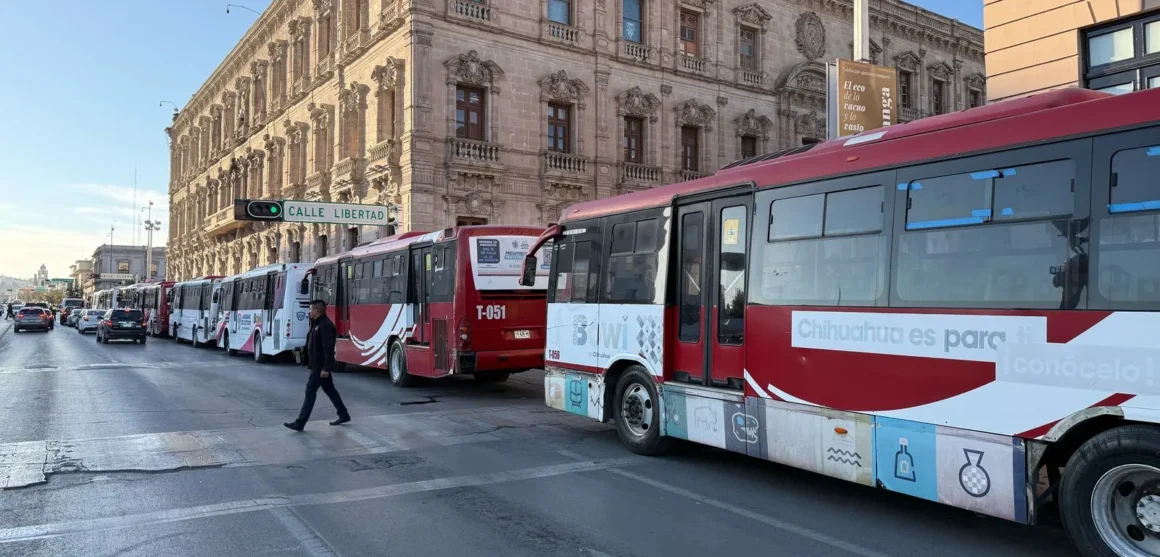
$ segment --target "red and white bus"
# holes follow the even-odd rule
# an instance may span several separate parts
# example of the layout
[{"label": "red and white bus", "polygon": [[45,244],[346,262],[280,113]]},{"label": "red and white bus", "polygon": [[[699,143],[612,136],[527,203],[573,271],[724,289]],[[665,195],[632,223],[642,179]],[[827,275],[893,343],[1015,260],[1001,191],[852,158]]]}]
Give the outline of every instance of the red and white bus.
[{"label": "red and white bus", "polygon": [[1160,555],[1160,180],[1160,89],[1118,96],[1072,88],[941,116],[739,161],[706,178],[573,206],[532,247],[555,241],[549,290],[545,391],[548,406],[615,423],[620,438],[634,453],[659,454],[671,438],[689,440],[1022,523],[1034,523],[1045,502],[1056,502],[1070,537],[1083,556]]},{"label": "red and white bus", "polygon": [[232,355],[242,352],[253,353],[255,361],[264,362],[269,358],[304,346],[309,324],[308,316],[309,290],[300,288],[308,269],[307,265],[295,263],[269,265],[223,279],[219,290],[217,344]]},{"label": "red and white bus", "polygon": [[216,342],[216,332],[218,325],[218,293],[223,276],[207,276],[174,284],[169,293],[168,300],[170,311],[170,336],[179,342],[188,341],[196,347]]},{"label": "red and white bus", "polygon": [[543,366],[547,265],[542,266],[531,286],[519,286],[520,266],[530,246],[544,229],[520,226],[483,225],[458,227],[426,234],[414,232],[382,239],[341,254],[318,259],[311,270],[314,298],[328,302],[328,316],[335,322],[338,333],[336,356],[337,362],[389,369],[392,382],[399,386],[411,385],[413,376],[440,377],[452,374],[470,374],[480,381],[505,381],[510,374]]},{"label": "red and white bus", "polygon": [[137,305],[144,313],[148,333],[153,337],[164,336],[168,335],[170,311],[167,301],[169,292],[174,285],[172,281],[155,282],[143,283],[136,285],[136,295]]}]

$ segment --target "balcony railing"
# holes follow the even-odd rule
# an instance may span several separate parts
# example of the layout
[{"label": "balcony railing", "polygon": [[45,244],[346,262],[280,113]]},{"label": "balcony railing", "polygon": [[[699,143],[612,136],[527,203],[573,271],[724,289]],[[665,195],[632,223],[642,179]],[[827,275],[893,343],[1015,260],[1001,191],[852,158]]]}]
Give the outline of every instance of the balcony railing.
[{"label": "balcony railing", "polygon": [[621,41],[621,56],[641,62],[649,62],[652,58],[652,49],[644,44],[624,40],[626,41]]},{"label": "balcony railing", "polygon": [[764,88],[764,85],[766,76],[765,72],[742,69],[740,72],[740,80],[743,85],[760,88]]},{"label": "balcony railing", "polygon": [[205,218],[203,222],[203,229],[208,236],[215,236],[229,232],[244,225],[245,222],[235,220],[233,213],[234,209],[231,203],[231,205],[219,210]]},{"label": "balcony railing", "polygon": [[341,57],[344,63],[349,61],[360,54],[370,43],[370,29],[366,27],[357,30],[344,40],[341,49]]},{"label": "balcony railing", "polygon": [[401,0],[384,0],[382,9],[380,13],[378,28],[376,32],[376,37],[381,38],[401,24],[400,20],[403,15],[403,8]]},{"label": "balcony railing", "polygon": [[373,146],[368,149],[368,162],[373,163],[383,163],[388,162],[392,158],[392,152],[396,143],[395,140],[388,139]]},{"label": "balcony railing", "polygon": [[320,59],[316,65],[315,70],[315,77],[319,79],[324,79],[334,71],[335,59],[334,54],[330,53]]},{"label": "balcony railing", "polygon": [[361,183],[365,172],[366,164],[366,159],[359,157],[347,157],[340,161],[334,166],[333,173],[333,182],[338,183]]},{"label": "balcony railing", "polygon": [[708,176],[712,176],[713,172],[702,172],[698,170],[678,170],[677,174],[681,179],[682,182],[687,182],[690,180],[696,180]]},{"label": "balcony railing", "polygon": [[915,120],[920,119],[922,115],[920,110],[916,108],[902,107],[900,110],[900,121],[906,122]]},{"label": "balcony railing", "polygon": [[543,155],[543,165],[545,171],[553,171],[558,173],[574,175],[587,175],[589,170],[589,158],[570,154],[554,152],[545,152]]},{"label": "balcony railing", "polygon": [[463,18],[481,23],[491,23],[494,19],[495,15],[494,10],[491,6],[479,3],[472,0],[452,0],[451,10],[456,15]]},{"label": "balcony railing", "polygon": [[449,158],[455,161],[471,163],[499,163],[501,148],[499,144],[481,141],[457,138],[448,139],[449,152]]},{"label": "balcony railing", "polygon": [[312,190],[323,191],[329,186],[329,171],[319,171],[308,176],[306,182],[308,189]]},{"label": "balcony railing", "polygon": [[705,59],[687,55],[681,55],[676,57],[678,58],[678,69],[699,74],[704,74],[707,68],[707,63]]},{"label": "balcony railing", "polygon": [[290,90],[292,95],[296,96],[305,94],[307,89],[310,88],[310,75],[305,75],[294,80],[294,87]]},{"label": "balcony railing", "polygon": [[546,33],[549,38],[561,42],[571,45],[578,45],[582,37],[582,32],[575,27],[558,23],[549,20],[546,24]]},{"label": "balcony railing", "polygon": [[662,180],[662,171],[661,167],[632,163],[624,163],[622,167],[622,181],[658,183]]}]

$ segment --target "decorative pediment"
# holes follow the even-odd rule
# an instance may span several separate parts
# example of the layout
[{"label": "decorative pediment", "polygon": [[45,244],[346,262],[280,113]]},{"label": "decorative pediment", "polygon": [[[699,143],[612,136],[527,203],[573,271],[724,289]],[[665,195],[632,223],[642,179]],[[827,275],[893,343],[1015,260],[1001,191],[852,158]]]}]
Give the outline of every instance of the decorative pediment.
[{"label": "decorative pediment", "polygon": [[949,81],[954,74],[954,71],[952,67],[943,61],[939,61],[931,65],[927,68],[933,78],[945,81]]},{"label": "decorative pediment", "polygon": [[339,104],[342,114],[359,113],[363,105],[365,94],[369,88],[356,82],[351,82],[348,87],[340,90],[339,95]]},{"label": "decorative pediment", "polygon": [[765,9],[755,2],[737,7],[732,10],[738,21],[764,28],[765,24],[772,19],[772,15]]},{"label": "decorative pediment", "polygon": [[330,14],[333,9],[333,0],[313,0],[313,7],[318,16],[325,16]]},{"label": "decorative pediment", "polygon": [[376,91],[378,93],[394,90],[398,85],[401,80],[404,66],[404,61],[395,59],[391,57],[387,57],[386,64],[375,67],[372,72],[371,78],[377,84]]},{"label": "decorative pediment", "polygon": [[814,12],[805,12],[800,15],[795,24],[795,41],[798,51],[809,60],[815,60],[824,56],[826,48],[826,41],[824,25],[820,17]]},{"label": "decorative pediment", "polygon": [[471,50],[466,54],[462,54],[451,58],[444,62],[444,66],[448,71],[447,84],[463,84],[481,86],[493,86],[496,79],[503,77],[504,71],[492,60],[481,60],[477,51]]},{"label": "decorative pediment", "polygon": [[212,123],[212,119],[206,115],[201,115],[198,120],[198,125],[203,129],[207,129]]},{"label": "decorative pediment", "polygon": [[661,104],[660,99],[653,93],[643,93],[638,85],[616,95],[617,111],[618,116],[648,117],[651,123],[658,121],[657,110]]},{"label": "decorative pediment", "polygon": [[307,107],[312,121],[316,129],[321,130],[327,128],[330,122],[330,117],[332,106],[328,105],[315,105],[314,103],[310,103]]},{"label": "decorative pediment", "polygon": [[757,115],[754,109],[750,109],[734,120],[736,128],[736,134],[739,136],[752,136],[767,137],[773,124],[772,120],[763,115]]},{"label": "decorative pediment", "polygon": [[917,72],[921,66],[921,59],[914,51],[907,51],[893,57],[894,62],[897,69],[913,72]]},{"label": "decorative pediment", "polygon": [[277,40],[268,43],[267,48],[268,55],[273,63],[281,62],[286,53],[288,44],[286,40]]},{"label": "decorative pediment", "polygon": [[582,101],[590,89],[581,79],[570,79],[565,70],[560,70],[539,79],[537,83],[540,88],[540,98],[542,102],[552,101],[566,103],[576,103],[582,110],[583,106]]},{"label": "decorative pediment", "polygon": [[301,144],[305,138],[306,124],[301,122],[293,122],[287,119],[283,123],[284,133],[291,144]]},{"label": "decorative pediment", "polygon": [[257,80],[264,77],[269,65],[269,61],[262,59],[258,59],[251,62],[250,70],[255,80]]},{"label": "decorative pediment", "polygon": [[260,149],[255,149],[247,147],[245,153],[245,159],[251,164],[257,166],[261,166],[266,153]]},{"label": "decorative pediment", "polygon": [[228,110],[232,110],[235,105],[236,97],[236,93],[233,91],[223,91],[221,95],[220,100],[223,106]]},{"label": "decorative pediment", "polygon": [[709,105],[699,103],[693,99],[689,99],[677,105],[673,109],[676,115],[674,123],[678,126],[687,126],[704,127],[706,131],[712,131],[716,113]]},{"label": "decorative pediment", "polygon": [[824,64],[814,61],[807,61],[786,69],[778,77],[775,83],[775,90],[786,88],[794,89],[824,96],[825,92],[826,77]]},{"label": "decorative pediment", "polygon": [[271,159],[281,158],[283,152],[284,140],[280,138],[265,134],[263,140],[263,146]]},{"label": "decorative pediment", "polygon": [[969,89],[973,89],[981,91],[985,90],[986,84],[986,78],[980,73],[975,73],[966,77],[964,81]]},{"label": "decorative pediment", "polygon": [[306,17],[299,17],[301,18],[291,19],[288,24],[288,28],[291,39],[295,41],[304,40],[308,38],[309,28],[311,24],[311,20]]},{"label": "decorative pediment", "polygon": [[702,9],[706,9],[710,7],[714,2],[714,0],[680,0],[681,3]]}]

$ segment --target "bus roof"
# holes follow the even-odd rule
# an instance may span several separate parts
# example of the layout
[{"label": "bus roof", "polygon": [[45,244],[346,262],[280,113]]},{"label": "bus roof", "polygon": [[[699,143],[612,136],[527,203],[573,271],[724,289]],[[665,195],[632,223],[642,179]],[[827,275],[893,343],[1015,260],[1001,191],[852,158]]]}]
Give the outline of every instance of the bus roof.
[{"label": "bus roof", "polygon": [[308,269],[309,265],[298,263],[274,263],[252,269],[236,275],[226,277],[226,281],[241,278],[246,278],[268,274],[269,272],[285,271],[297,269]]},{"label": "bus roof", "polygon": [[443,241],[461,236],[471,236],[491,234],[502,234],[525,233],[531,236],[537,236],[545,229],[541,227],[518,225],[473,225],[453,227],[433,232],[409,232],[372,241],[341,253],[320,258],[314,262],[315,267],[333,263],[346,258],[359,258],[397,251],[415,243]]},{"label": "bus roof", "polygon": [[574,221],[653,208],[669,206],[676,197],[706,192],[752,182],[759,188],[775,187],[933,160],[969,155],[973,153],[1028,144],[1160,120],[1160,90],[1149,90],[1123,95],[1117,95],[1073,88],[1044,93],[892,126],[807,146],[737,162],[709,177],[652,188],[638,192],[581,203],[568,207],[561,216],[561,222]]}]

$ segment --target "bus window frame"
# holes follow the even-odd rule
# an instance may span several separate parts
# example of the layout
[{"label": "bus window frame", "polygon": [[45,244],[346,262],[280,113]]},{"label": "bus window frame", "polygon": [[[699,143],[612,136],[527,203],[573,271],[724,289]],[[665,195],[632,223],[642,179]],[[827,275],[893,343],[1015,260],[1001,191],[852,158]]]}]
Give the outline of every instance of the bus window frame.
[{"label": "bus window frame", "polygon": [[[897,167],[896,184],[902,185],[935,177],[981,172],[991,169],[1008,169],[1066,159],[1070,159],[1074,164],[1074,209],[1069,219],[1073,224],[1090,220],[1093,137],[1065,140],[1043,145],[995,151],[970,157]],[[1009,305],[963,302],[949,303],[943,300],[933,302],[904,300],[897,293],[897,284],[902,235],[911,232],[927,232],[941,228],[906,231],[907,195],[894,195],[894,222],[890,237],[890,266],[888,272],[889,307],[960,309],[1010,310],[1016,309],[1041,310],[1060,309],[1057,304],[1053,308],[1045,304]],[[953,230],[982,226],[993,227],[1013,226],[1063,219],[1030,219],[1018,221],[986,222],[982,224],[947,228]],[[1092,283],[1090,271],[1083,279],[1088,286],[1074,309],[1087,309]],[[1089,235],[1088,246],[1093,245]]]}]

